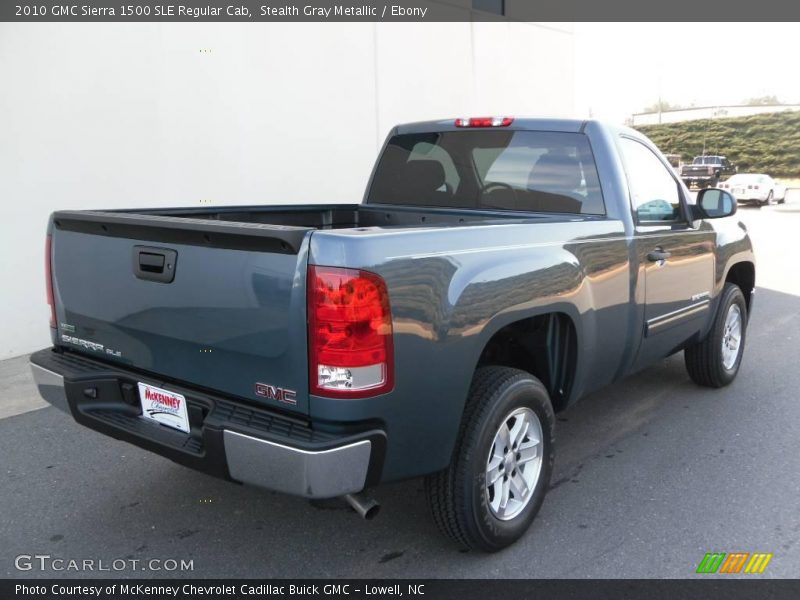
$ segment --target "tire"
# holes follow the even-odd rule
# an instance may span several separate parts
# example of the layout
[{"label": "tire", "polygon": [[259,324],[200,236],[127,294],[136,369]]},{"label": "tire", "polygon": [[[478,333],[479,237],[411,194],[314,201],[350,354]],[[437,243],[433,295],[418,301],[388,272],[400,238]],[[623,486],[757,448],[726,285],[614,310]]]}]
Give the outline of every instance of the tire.
[{"label": "tire", "polygon": [[[549,485],[554,460],[555,418],[547,390],[539,380],[526,372],[506,367],[491,366],[478,369],[474,374],[451,464],[445,470],[427,477],[425,483],[426,494],[433,518],[441,532],[463,547],[490,552],[498,551],[515,542],[526,532],[540,508]],[[504,425],[512,435],[518,418],[520,425],[528,424],[527,432],[542,433],[538,445],[529,433],[518,437],[519,447],[512,445],[510,454],[498,444]],[[515,489],[522,489],[518,482],[528,477],[529,493],[521,493],[517,499]],[[527,462],[517,464],[514,458],[521,459],[524,450],[528,451]],[[488,485],[489,476],[498,476],[495,485]],[[492,463],[499,464],[489,472]],[[504,489],[506,505],[502,506]],[[512,476],[501,475],[513,471]],[[539,426],[536,431],[534,417]]]},{"label": "tire", "polygon": [[[726,386],[734,380],[740,367],[745,345],[747,321],[747,308],[744,296],[740,288],[728,282],[723,290],[713,324],[705,340],[685,349],[685,365],[691,379],[700,386],[718,388]],[[730,313],[738,311],[739,318],[738,341],[732,360],[731,350],[724,350],[723,345],[730,348],[729,344],[733,339],[728,335],[735,332],[728,331]]]}]

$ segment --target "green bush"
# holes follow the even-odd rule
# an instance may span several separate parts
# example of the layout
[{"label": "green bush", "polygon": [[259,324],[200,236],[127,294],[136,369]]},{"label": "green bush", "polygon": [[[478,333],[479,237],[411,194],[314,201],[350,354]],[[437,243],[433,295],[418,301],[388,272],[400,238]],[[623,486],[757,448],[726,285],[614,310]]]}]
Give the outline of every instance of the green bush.
[{"label": "green bush", "polygon": [[725,156],[738,166],[739,172],[762,172],[778,177],[800,177],[800,111],[763,114],[747,117],[708,119],[635,127],[646,135],[665,153],[680,154],[685,162],[703,153],[704,139],[706,154],[719,154]]}]

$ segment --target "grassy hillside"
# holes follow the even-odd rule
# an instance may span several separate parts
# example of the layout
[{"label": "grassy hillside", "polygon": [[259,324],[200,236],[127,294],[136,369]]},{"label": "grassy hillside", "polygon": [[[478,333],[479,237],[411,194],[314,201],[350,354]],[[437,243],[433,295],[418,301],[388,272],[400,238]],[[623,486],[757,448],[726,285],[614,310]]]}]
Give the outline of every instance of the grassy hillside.
[{"label": "grassy hillside", "polygon": [[695,156],[702,154],[704,138],[706,154],[724,154],[739,167],[739,172],[762,172],[778,177],[800,177],[800,111],[758,115],[749,117],[708,119],[658,125],[640,126],[636,128],[650,138],[665,153],[681,154],[684,161],[689,161]]}]

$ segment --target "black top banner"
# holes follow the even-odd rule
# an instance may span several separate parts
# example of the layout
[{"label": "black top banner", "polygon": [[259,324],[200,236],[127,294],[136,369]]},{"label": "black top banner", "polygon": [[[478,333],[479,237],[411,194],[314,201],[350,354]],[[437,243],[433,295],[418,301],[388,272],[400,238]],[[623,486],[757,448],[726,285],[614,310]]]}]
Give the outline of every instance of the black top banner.
[{"label": "black top banner", "polygon": [[[323,22],[434,22],[522,21],[554,22],[565,21],[708,21],[712,22],[800,20],[800,3],[783,0],[760,0],[756,3],[737,0],[670,0],[666,2],[645,2],[637,0],[365,0],[352,2],[333,0],[260,0],[181,2],[142,0],[97,1],[72,3],[52,0],[13,1],[3,0],[0,4],[0,21],[15,22]],[[724,29],[717,29],[717,33],[724,39]]]}]

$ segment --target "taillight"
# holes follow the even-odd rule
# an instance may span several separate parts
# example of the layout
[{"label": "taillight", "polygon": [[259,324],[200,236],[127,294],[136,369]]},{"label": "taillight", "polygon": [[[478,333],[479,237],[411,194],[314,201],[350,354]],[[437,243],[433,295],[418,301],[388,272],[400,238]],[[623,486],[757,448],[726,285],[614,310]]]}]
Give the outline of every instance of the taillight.
[{"label": "taillight", "polygon": [[513,122],[513,117],[474,117],[472,118],[459,118],[455,120],[455,127],[505,127],[511,125]]},{"label": "taillight", "polygon": [[757,189],[758,191],[759,187],[758,185],[754,185],[753,187],[756,191]]},{"label": "taillight", "polygon": [[356,398],[382,394],[393,388],[393,348],[392,325],[388,293],[383,279],[375,274],[359,270],[318,266],[308,266],[308,301],[310,388],[312,394],[331,397]]},{"label": "taillight", "polygon": [[45,266],[46,288],[47,302],[50,308],[50,328],[56,328],[56,318],[54,297],[53,293],[52,276],[51,257],[52,239],[51,235],[46,235],[45,254]]}]

